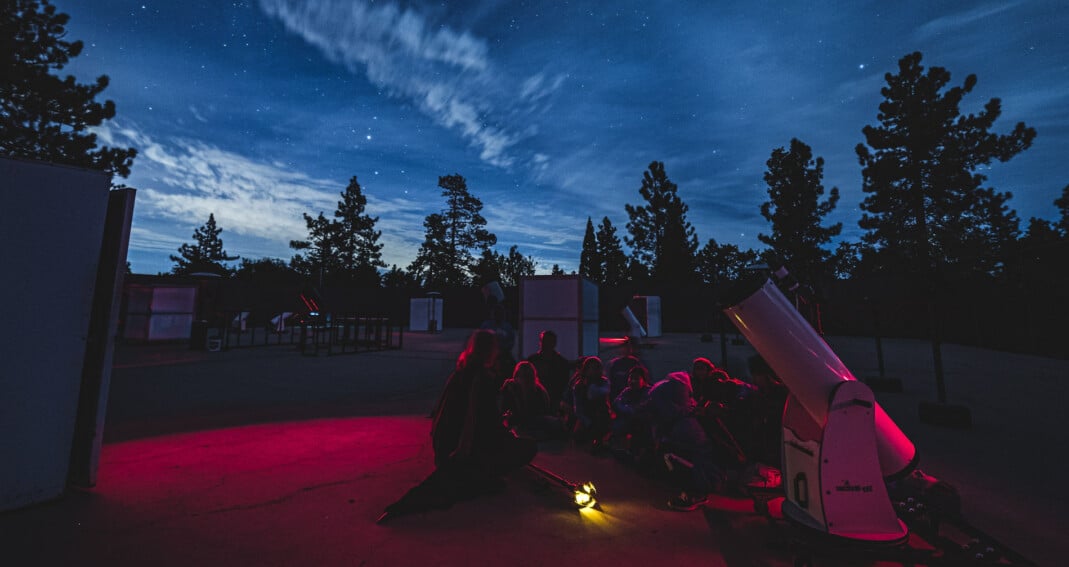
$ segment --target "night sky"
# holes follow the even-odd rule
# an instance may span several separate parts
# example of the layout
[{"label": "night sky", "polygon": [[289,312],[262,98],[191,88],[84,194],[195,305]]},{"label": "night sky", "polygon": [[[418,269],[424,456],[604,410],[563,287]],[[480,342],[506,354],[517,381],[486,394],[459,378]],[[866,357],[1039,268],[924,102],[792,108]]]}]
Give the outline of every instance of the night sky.
[{"label": "night sky", "polygon": [[1054,200],[1069,181],[1069,11],[1063,1],[973,2],[683,2],[630,1],[596,2],[366,2],[355,0],[167,1],[55,0],[58,9],[71,15],[68,38],[85,41],[84,53],[63,70],[85,83],[103,73],[112,79],[103,97],[116,101],[118,116],[98,131],[104,143],[138,147],[140,151],[126,184],[138,189],[129,258],[136,273],[170,271],[170,255],[214,212],[229,254],[290,259],[289,240],[307,236],[301,213],[332,213],[349,178],[357,175],[383,235],[384,261],[406,267],[423,239],[423,217],[443,207],[437,177],[459,172],[479,199],[502,252],[515,244],[546,273],[553,263],[575,270],[587,217],[608,216],[625,235],[625,203],[638,203],[642,173],[653,159],[661,161],[687,204],[699,239],[762,248],[756,234],[770,230],[757,207],[768,197],[762,177],[770,152],[798,137],[826,160],[824,185],[840,187],[841,199],[829,222],[844,222],[843,238],[857,241],[861,177],[854,148],[865,125],[875,124],[884,78],[908,52],[922,51],[925,65],[947,67],[956,86],[974,72],[980,81],[962,109],[974,113],[992,96],[1003,99],[1003,113],[994,131],[1005,134],[1022,119],[1039,132],[1032,149],[987,171],[990,186],[1015,194],[1011,202],[1026,228],[1029,217],[1055,218]]}]

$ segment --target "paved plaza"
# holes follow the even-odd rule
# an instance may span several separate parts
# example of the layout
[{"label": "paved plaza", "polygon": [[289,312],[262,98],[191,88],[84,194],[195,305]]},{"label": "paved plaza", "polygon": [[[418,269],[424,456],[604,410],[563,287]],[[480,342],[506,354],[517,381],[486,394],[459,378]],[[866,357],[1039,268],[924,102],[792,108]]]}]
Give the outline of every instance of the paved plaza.
[{"label": "paved plaza", "polygon": [[[667,509],[668,487],[608,457],[593,456],[561,442],[544,446],[534,462],[570,479],[597,483],[601,508],[576,512],[562,492],[547,487],[528,469],[509,475],[505,490],[439,511],[400,517],[381,527],[373,522],[382,510],[433,469],[427,416],[470,330],[451,329],[439,334],[406,333],[404,349],[308,358],[287,345],[214,352],[190,351],[183,345],[118,345],[98,486],[49,503],[0,515],[0,543],[15,565],[475,565],[618,564],[791,565],[792,555],[779,542],[777,528],[756,514],[749,500],[719,496],[705,511],[682,513]],[[920,423],[917,404],[936,398],[930,346],[925,341],[885,340],[886,376],[902,379],[904,392],[877,394],[878,400],[919,449],[921,469],[955,486],[961,494],[966,518],[1039,565],[1061,565],[1069,546],[1064,539],[1068,433],[1061,419],[1069,390],[1069,361],[944,345],[948,401],[970,407],[974,425],[969,429],[947,429]],[[702,342],[697,334],[671,334],[650,340],[642,355],[655,378],[686,367],[696,355],[721,363],[720,341]],[[873,339],[832,337],[827,340],[855,375],[863,379],[878,374]],[[728,344],[727,368],[743,376],[749,346]],[[820,565],[874,564],[843,557]],[[603,359],[616,355],[613,343],[603,343]]]}]

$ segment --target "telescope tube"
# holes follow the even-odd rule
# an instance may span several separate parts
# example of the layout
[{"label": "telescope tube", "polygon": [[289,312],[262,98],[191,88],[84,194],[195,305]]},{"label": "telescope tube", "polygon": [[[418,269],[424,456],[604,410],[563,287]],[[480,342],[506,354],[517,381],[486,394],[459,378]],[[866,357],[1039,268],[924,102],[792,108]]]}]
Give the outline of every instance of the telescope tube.
[{"label": "telescope tube", "polygon": [[[730,298],[724,312],[732,322],[765,360],[816,423],[823,425],[826,421],[830,400],[837,383],[856,379],[832,350],[771,280],[762,278],[746,282]],[[883,477],[889,481],[908,474],[916,465],[917,454],[913,444],[878,404],[875,405],[875,419],[877,450]]]}]

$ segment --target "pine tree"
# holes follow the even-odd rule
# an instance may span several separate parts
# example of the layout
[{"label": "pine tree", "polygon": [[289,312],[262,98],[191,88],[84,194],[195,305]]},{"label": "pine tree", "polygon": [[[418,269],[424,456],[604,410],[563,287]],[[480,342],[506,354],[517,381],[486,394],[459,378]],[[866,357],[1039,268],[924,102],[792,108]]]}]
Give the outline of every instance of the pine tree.
[{"label": "pine tree", "polygon": [[1007,136],[989,132],[1002,110],[999,98],[990,99],[979,114],[961,115],[958,104],[976,86],[976,75],[969,75],[960,87],[947,88],[951,74],[940,66],[923,69],[921,53],[912,53],[899,60],[898,75],[886,74],[887,86],[880,90],[885,99],[879,106],[878,125],[863,128],[866,144],[859,144],[856,149],[863,171],[863,215],[858,225],[866,231],[863,240],[872,253],[865,256],[875,258],[879,269],[902,271],[915,277],[952,271],[989,273],[997,269],[1007,245],[1006,238],[1015,231],[1016,217],[1004,206],[1010,195],[981,188],[987,177],[975,172],[995,160],[1006,161],[1031,146],[1036,131],[1019,122]]},{"label": "pine tree", "polygon": [[228,275],[229,269],[221,263],[238,260],[239,256],[229,256],[223,248],[223,241],[219,236],[223,230],[217,227],[213,212],[206,223],[194,230],[193,237],[195,244],[182,244],[178,250],[180,256],[170,255],[170,260],[176,263],[171,272],[176,275],[185,275],[201,272],[214,273],[220,275]]},{"label": "pine tree", "polygon": [[828,275],[831,270],[828,265],[832,254],[823,247],[842,231],[842,223],[837,223],[828,227],[821,226],[822,219],[834,209],[839,198],[838,188],[832,187],[826,200],[819,201],[825,191],[822,183],[824,159],[819,157],[814,158],[810,147],[797,139],[791,139],[789,151],[781,147],[773,150],[763,177],[767,184],[768,200],[761,205],[760,210],[763,217],[771,223],[771,235],[759,234],[757,239],[772,248],[802,281],[816,283]]},{"label": "pine tree", "polygon": [[501,273],[502,281],[502,285],[513,287],[518,286],[522,278],[528,276],[533,276],[535,273],[535,261],[533,257],[529,256],[525,256],[519,252],[517,245],[511,246],[507,255],[503,257],[503,263]]},{"label": "pine tree", "polygon": [[631,272],[635,276],[646,270],[654,280],[678,283],[693,281],[695,274],[695,256],[698,244],[694,229],[686,219],[688,207],[677,195],[677,186],[668,179],[663,163],[654,160],[643,175],[643,181],[639,191],[645,201],[644,205],[625,204],[630,219],[626,227],[631,237],[624,239],[632,250],[632,264],[637,264]]},{"label": "pine tree", "polygon": [[382,244],[378,242],[381,235],[375,228],[378,218],[366,214],[367,201],[355,175],[342,193],[332,219],[328,219],[322,212],[316,218],[307,214],[303,215],[309,235],[307,240],[289,242],[292,249],[308,252],[294,256],[291,262],[293,268],[307,277],[318,278],[321,284],[326,279],[365,286],[377,286],[381,283],[378,268],[384,268],[385,264],[381,259]]},{"label": "pine tree", "polygon": [[101,170],[126,177],[137,152],[132,148],[97,147],[97,136],[87,130],[115,117],[115,104],[110,100],[100,103],[94,100],[109,84],[108,76],[99,76],[94,84],[79,84],[72,75],[62,79],[51,72],[61,70],[83,50],[82,41],[65,41],[68,15],[57,11],[47,0],[5,0],[0,11],[0,97],[0,155],[23,157]]},{"label": "pine tree", "polygon": [[472,251],[482,254],[497,242],[496,236],[485,228],[486,220],[481,214],[482,202],[468,191],[464,177],[455,174],[439,177],[438,186],[443,189],[442,194],[446,199],[446,208],[425,218],[425,240],[408,270],[419,280],[429,287],[448,286],[465,286],[471,283],[475,262]]},{"label": "pine tree", "polygon": [[453,257],[447,237],[447,229],[444,218],[441,214],[433,213],[424,219],[425,239],[417,253],[416,257],[407,269],[412,278],[426,288],[437,288],[453,285],[466,285],[466,280],[461,284],[455,283],[459,276],[464,274],[458,271],[456,266],[452,263]]},{"label": "pine tree", "polygon": [[399,289],[405,289],[419,287],[413,279],[407,271],[403,270],[394,264],[382,277],[382,284],[384,288]]},{"label": "pine tree", "polygon": [[339,256],[336,248],[337,240],[334,236],[334,226],[321,211],[317,217],[313,217],[305,213],[303,215],[309,235],[307,240],[291,240],[288,246],[299,251],[308,251],[304,254],[297,253],[291,260],[291,267],[296,271],[306,277],[314,279],[322,286],[325,280],[340,271]]},{"label": "pine tree", "polygon": [[620,239],[616,234],[617,230],[612,224],[610,220],[606,215],[599,226],[596,235],[597,247],[603,263],[603,284],[610,286],[618,286],[627,282],[629,277],[628,268],[628,259],[622,248]]},{"label": "pine tree", "polygon": [[595,283],[599,284],[604,283],[604,279],[603,266],[604,262],[598,248],[594,227],[591,218],[588,216],[581,252],[579,266],[579,274]]},{"label": "pine tree", "polygon": [[381,259],[381,251],[384,246],[378,242],[382,232],[374,230],[379,217],[373,217],[365,213],[367,201],[357,180],[354,175],[343,193],[334,215],[335,219],[332,228],[336,241],[335,246],[339,256],[339,268],[346,277],[359,285],[377,286],[381,283],[378,268],[385,268],[386,264]]},{"label": "pine tree", "polygon": [[551,275],[556,276],[562,276],[567,274],[559,265],[559,264],[554,263],[551,268]]},{"label": "pine tree", "polygon": [[715,286],[725,285],[738,279],[742,274],[745,268],[755,263],[759,257],[758,253],[751,249],[743,251],[733,244],[719,245],[715,239],[709,239],[697,256],[698,269],[700,280],[704,283]]}]

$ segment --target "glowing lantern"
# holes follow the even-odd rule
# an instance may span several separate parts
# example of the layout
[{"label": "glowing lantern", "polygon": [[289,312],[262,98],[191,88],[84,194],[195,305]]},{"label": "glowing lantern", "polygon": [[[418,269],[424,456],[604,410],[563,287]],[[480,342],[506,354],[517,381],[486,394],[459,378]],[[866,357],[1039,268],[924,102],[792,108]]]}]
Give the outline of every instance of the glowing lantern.
[{"label": "glowing lantern", "polygon": [[597,502],[595,497],[596,493],[596,490],[592,482],[588,482],[576,486],[574,492],[574,501],[579,507],[586,508],[593,507]]},{"label": "glowing lantern", "polygon": [[573,495],[575,504],[582,508],[589,508],[594,507],[597,503],[595,496],[596,490],[592,482],[581,483],[574,483],[550,471],[532,463],[528,463],[527,467],[536,472],[545,478],[571,491]]}]

